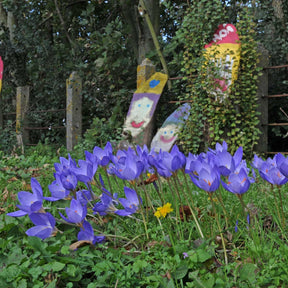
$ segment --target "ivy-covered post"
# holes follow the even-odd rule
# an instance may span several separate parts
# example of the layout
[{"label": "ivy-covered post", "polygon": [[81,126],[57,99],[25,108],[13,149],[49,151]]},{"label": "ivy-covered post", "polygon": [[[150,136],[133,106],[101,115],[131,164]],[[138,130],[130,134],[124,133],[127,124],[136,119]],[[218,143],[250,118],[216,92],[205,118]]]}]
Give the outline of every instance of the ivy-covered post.
[{"label": "ivy-covered post", "polygon": [[[259,135],[259,139],[258,143],[255,147],[255,150],[260,153],[264,153],[267,152],[268,146],[268,104],[268,69],[263,69],[261,74],[258,78],[258,100],[259,124],[258,128],[262,134]],[[260,46],[258,47],[259,59],[258,67],[263,68],[269,66],[269,58],[268,51],[264,47]]]},{"label": "ivy-covered post", "polygon": [[30,90],[30,86],[24,86],[22,87],[17,87],[16,102],[16,132],[17,144],[22,147],[22,152],[24,149],[24,145],[29,142],[29,131],[24,129],[25,125],[27,124],[26,113],[28,110],[29,100]]},{"label": "ivy-covered post", "polygon": [[66,81],[66,120],[67,124],[66,129],[66,146],[68,151],[72,151],[74,147],[78,142],[81,136],[82,132],[82,81],[81,77],[76,73],[78,72],[73,72],[70,76]]},{"label": "ivy-covered post", "polygon": [[4,67],[3,62],[1,56],[0,57],[0,130],[3,129],[3,119],[2,102],[2,86],[3,70]]},{"label": "ivy-covered post", "polygon": [[0,131],[4,128],[3,125],[3,118],[2,103],[2,96],[0,92]]}]

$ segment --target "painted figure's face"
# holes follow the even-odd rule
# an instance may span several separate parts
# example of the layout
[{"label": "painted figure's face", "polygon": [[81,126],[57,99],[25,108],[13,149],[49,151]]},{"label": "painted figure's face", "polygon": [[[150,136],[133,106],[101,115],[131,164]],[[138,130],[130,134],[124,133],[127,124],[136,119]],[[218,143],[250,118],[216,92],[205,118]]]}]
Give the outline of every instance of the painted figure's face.
[{"label": "painted figure's face", "polygon": [[217,76],[220,76],[214,79],[215,87],[216,91],[224,93],[226,92],[232,83],[232,72],[234,60],[230,55],[222,55],[225,57],[216,59],[215,64],[218,69],[219,67],[219,71]]},{"label": "painted figure's face", "polygon": [[161,148],[162,151],[168,151],[171,149],[177,138],[177,134],[179,131],[179,129],[177,125],[175,124],[168,124],[167,126],[163,127],[160,128],[157,133],[154,137],[151,144],[151,148],[153,148],[155,152],[159,152]]},{"label": "painted figure's face", "polygon": [[216,101],[218,95],[220,99],[220,102],[227,97],[228,92],[231,85],[237,78],[239,64],[240,58],[240,47],[239,38],[236,29],[233,25],[229,24],[220,24],[214,36],[213,41],[205,46],[206,53],[205,55],[209,62],[214,64],[218,68],[215,75],[210,75],[210,77],[213,77],[214,87],[215,91],[210,91],[210,93],[215,95]]},{"label": "painted figure's face", "polygon": [[160,142],[165,143],[173,143],[176,139],[176,134],[178,131],[177,125],[171,124],[165,127],[160,129],[159,132],[159,138]]},{"label": "painted figure's face", "polygon": [[152,100],[147,97],[143,97],[143,98],[137,100],[132,103],[132,105],[130,113],[126,120],[125,126],[126,130],[130,130],[133,137],[140,133],[147,125],[151,119],[150,113],[151,113],[153,106],[153,100]]}]

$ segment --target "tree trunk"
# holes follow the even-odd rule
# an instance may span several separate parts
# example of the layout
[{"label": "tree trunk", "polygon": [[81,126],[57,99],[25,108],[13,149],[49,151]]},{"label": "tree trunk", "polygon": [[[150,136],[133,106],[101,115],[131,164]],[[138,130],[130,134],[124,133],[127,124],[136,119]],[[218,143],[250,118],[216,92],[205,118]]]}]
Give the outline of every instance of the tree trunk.
[{"label": "tree trunk", "polygon": [[[160,32],[160,27],[159,23],[160,19],[160,12],[159,1],[155,0],[143,0],[146,10],[146,11],[140,10],[143,8],[139,5],[139,0],[120,0],[120,4],[123,15],[127,25],[129,36],[129,43],[133,50],[139,66],[143,62],[146,57],[147,53],[151,52],[156,50],[152,35],[148,25],[144,17],[144,13],[148,13],[150,20],[155,32],[156,36],[159,36]],[[154,130],[155,122],[155,117],[152,116],[152,118],[149,124],[145,129],[144,138],[143,143],[136,143],[143,146],[145,144],[149,147],[152,139]]]},{"label": "tree trunk", "polygon": [[[139,66],[145,58],[148,53],[156,49],[148,26],[144,18],[141,17],[138,8],[138,0],[120,0],[120,4],[123,16],[125,20],[128,27],[128,31],[130,40],[129,43],[133,50]],[[152,23],[157,36],[159,36],[159,28],[160,14],[159,1],[151,0],[144,0],[146,8]]]}]

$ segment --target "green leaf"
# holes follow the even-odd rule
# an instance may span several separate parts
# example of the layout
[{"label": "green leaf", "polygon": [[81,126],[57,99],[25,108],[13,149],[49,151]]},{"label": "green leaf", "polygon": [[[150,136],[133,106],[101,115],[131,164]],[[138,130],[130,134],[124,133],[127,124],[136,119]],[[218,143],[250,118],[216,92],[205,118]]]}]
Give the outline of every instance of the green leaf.
[{"label": "green leaf", "polygon": [[144,260],[136,260],[133,265],[133,270],[135,273],[139,273],[139,271],[140,271],[144,268],[148,266],[148,263]]},{"label": "green leaf", "polygon": [[65,264],[60,262],[54,261],[52,262],[51,262],[42,266],[43,269],[47,271],[51,271],[51,270],[55,272],[58,272],[62,270],[65,266]]},{"label": "green leaf", "polygon": [[[17,288],[27,288],[27,281],[25,279],[21,279],[17,284]],[[50,286],[46,287],[48,288]]]},{"label": "green leaf", "polygon": [[20,273],[21,271],[18,265],[14,264],[7,267],[7,268],[1,271],[0,272],[0,278],[1,278],[7,281],[7,282],[11,282],[15,280]]},{"label": "green leaf", "polygon": [[167,288],[175,288],[174,282],[173,279],[170,279],[167,285]]},{"label": "green leaf", "polygon": [[175,275],[175,279],[182,279],[187,275],[188,269],[187,265],[183,266],[185,265],[178,267],[174,273],[173,274]]},{"label": "green leaf", "polygon": [[72,276],[73,277],[77,276],[76,275],[77,269],[75,265],[70,264],[68,265],[67,266],[67,271],[68,275]]},{"label": "green leaf", "polygon": [[33,267],[28,270],[28,272],[31,276],[32,274],[33,279],[37,279],[42,273],[43,271],[42,266],[35,266],[37,267]]},{"label": "green leaf", "polygon": [[69,246],[65,246],[65,245],[61,247],[61,254],[65,255],[70,254],[71,251]]},{"label": "green leaf", "polygon": [[249,263],[245,263],[240,269],[239,278],[244,281],[249,281],[251,285],[253,283],[254,283],[256,279],[256,275],[255,270],[256,272],[257,266],[255,264]]},{"label": "green leaf", "polygon": [[190,258],[192,262],[197,263],[202,263],[206,261],[212,257],[208,252],[203,249],[199,249],[195,252],[197,253],[192,254]]},{"label": "green leaf", "polygon": [[47,246],[47,244],[43,242],[40,238],[32,236],[28,237],[28,243],[34,250],[38,251],[43,255],[48,258],[47,260],[48,262],[51,257],[51,254],[45,249]]}]

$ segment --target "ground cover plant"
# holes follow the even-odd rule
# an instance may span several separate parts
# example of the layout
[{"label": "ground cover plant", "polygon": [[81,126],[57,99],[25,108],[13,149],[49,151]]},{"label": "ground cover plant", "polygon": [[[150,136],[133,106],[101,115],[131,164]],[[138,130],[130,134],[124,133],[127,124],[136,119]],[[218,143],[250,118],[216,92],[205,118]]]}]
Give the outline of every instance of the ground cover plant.
[{"label": "ground cover plant", "polygon": [[1,181],[2,195],[0,231],[0,287],[285,287],[287,280],[287,202],[288,160],[281,153],[265,160],[255,155],[253,160],[248,162],[243,157],[243,150],[240,146],[232,156],[226,143],[217,143],[216,147],[198,155],[192,154],[185,155],[175,146],[168,152],[156,153],[140,146],[126,150],[114,150],[109,141],[104,148],[96,147],[91,151],[85,151],[84,159],[75,160],[77,155],[61,156],[61,152],[49,160],[50,154],[41,145],[28,156],[1,157]]}]

